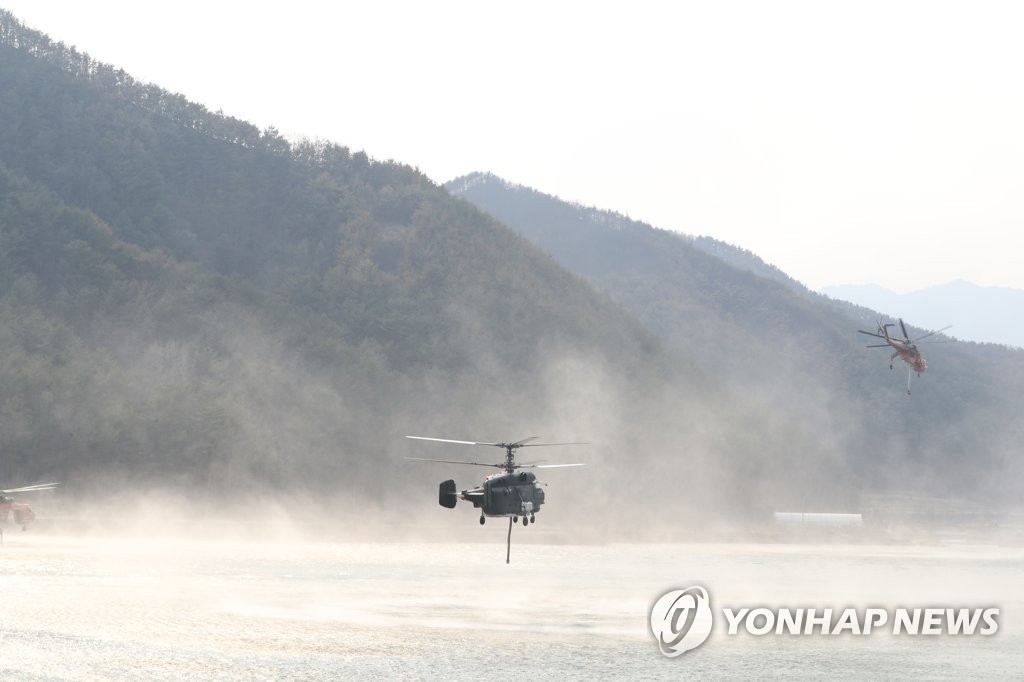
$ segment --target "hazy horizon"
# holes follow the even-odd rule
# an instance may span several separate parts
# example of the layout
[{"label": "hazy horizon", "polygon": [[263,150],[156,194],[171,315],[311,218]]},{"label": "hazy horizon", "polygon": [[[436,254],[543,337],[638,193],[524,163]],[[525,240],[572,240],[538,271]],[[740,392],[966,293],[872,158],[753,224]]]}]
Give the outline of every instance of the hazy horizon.
[{"label": "hazy horizon", "polygon": [[1001,344],[1024,349],[1024,317],[1016,313],[1024,309],[1024,290],[1002,287],[982,287],[966,280],[959,279],[930,287],[904,292],[897,292],[874,283],[837,285],[823,287],[820,292],[833,298],[850,302],[876,311],[893,319],[901,317],[918,328],[933,330],[951,326],[946,335],[967,341]]}]

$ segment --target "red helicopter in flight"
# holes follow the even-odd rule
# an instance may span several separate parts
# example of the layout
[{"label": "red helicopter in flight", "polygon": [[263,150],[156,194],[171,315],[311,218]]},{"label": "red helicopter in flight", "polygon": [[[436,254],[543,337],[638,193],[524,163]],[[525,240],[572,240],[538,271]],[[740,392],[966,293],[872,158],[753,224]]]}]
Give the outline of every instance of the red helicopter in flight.
[{"label": "red helicopter in flight", "polygon": [[17,488],[0,490],[0,523],[6,522],[9,516],[13,514],[13,519],[16,524],[21,525],[23,531],[36,517],[30,505],[17,502],[9,495],[16,493],[38,492],[56,488],[60,483],[43,483]]},{"label": "red helicopter in flight", "polygon": [[[899,325],[903,335],[902,340],[889,335],[889,327],[896,327],[895,323],[878,324],[878,333],[861,330],[857,332],[885,340],[885,344],[869,344],[867,348],[880,348],[891,347],[895,349],[890,358],[890,370],[893,370],[893,361],[898,357],[910,365],[907,382],[907,395],[911,394],[910,384],[911,374],[915,372],[920,376],[927,368],[927,363],[915,344],[933,335],[949,329],[952,325],[928,333],[914,339],[910,339],[902,319],[898,319]],[[932,341],[931,343],[941,343],[944,341]]]}]

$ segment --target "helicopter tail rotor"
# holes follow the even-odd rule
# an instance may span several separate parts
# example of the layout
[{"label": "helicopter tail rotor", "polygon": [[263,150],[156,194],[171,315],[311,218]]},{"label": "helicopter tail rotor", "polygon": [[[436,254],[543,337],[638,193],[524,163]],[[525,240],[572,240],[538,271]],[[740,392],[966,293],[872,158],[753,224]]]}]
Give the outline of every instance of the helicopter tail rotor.
[{"label": "helicopter tail rotor", "polygon": [[451,509],[455,508],[457,502],[456,485],[454,480],[450,479],[442,482],[439,486],[439,502],[440,506]]}]

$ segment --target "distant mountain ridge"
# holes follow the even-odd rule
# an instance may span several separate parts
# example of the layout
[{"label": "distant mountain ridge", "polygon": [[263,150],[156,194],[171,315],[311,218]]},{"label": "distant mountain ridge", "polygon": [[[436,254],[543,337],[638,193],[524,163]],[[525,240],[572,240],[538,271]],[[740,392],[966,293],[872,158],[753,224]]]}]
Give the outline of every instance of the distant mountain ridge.
[{"label": "distant mountain ridge", "polygon": [[870,308],[893,318],[901,317],[906,321],[920,327],[931,329],[954,325],[949,334],[964,340],[1002,344],[1024,349],[1024,290],[998,287],[983,287],[964,280],[957,280],[924,289],[900,294],[874,284],[829,286],[821,289],[821,294]]},{"label": "distant mountain ridge", "polygon": [[[589,207],[573,202],[563,202],[555,200],[565,205],[558,210],[567,216],[572,213],[579,222],[601,227],[613,232],[639,229],[665,233],[675,239],[684,240],[697,249],[733,266],[780,283],[799,293],[811,293],[808,289],[774,265],[769,264],[752,252],[706,235],[695,236],[660,229],[613,211]],[[446,187],[456,195],[473,194],[474,190],[495,184],[504,186],[510,193],[536,197],[542,194],[535,190],[508,182],[491,173],[481,172],[460,177],[446,183]],[[519,231],[530,228],[521,225]]]}]

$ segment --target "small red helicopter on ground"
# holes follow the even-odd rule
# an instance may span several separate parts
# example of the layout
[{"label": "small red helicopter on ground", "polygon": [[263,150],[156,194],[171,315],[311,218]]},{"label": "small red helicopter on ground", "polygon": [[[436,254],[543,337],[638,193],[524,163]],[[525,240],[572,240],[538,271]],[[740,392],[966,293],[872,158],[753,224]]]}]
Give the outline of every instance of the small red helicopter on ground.
[{"label": "small red helicopter on ground", "polygon": [[[902,319],[898,319],[898,322],[903,335],[903,340],[890,336],[888,329],[897,325],[893,323],[878,324],[878,333],[858,329],[859,333],[885,340],[885,344],[869,344],[867,348],[876,348],[893,347],[895,351],[890,358],[890,369],[893,370],[893,361],[898,357],[910,365],[907,382],[907,395],[911,394],[910,383],[913,371],[919,375],[927,370],[927,363],[915,344],[933,335],[949,329],[952,325],[928,333],[914,339],[910,339]],[[944,341],[932,341],[931,343],[941,343]]]},{"label": "small red helicopter on ground", "polygon": [[6,522],[9,516],[13,514],[13,519],[16,524],[21,525],[23,531],[36,517],[30,505],[17,502],[10,495],[16,493],[36,492],[55,489],[60,483],[43,483],[17,488],[0,490],[0,523]]}]

